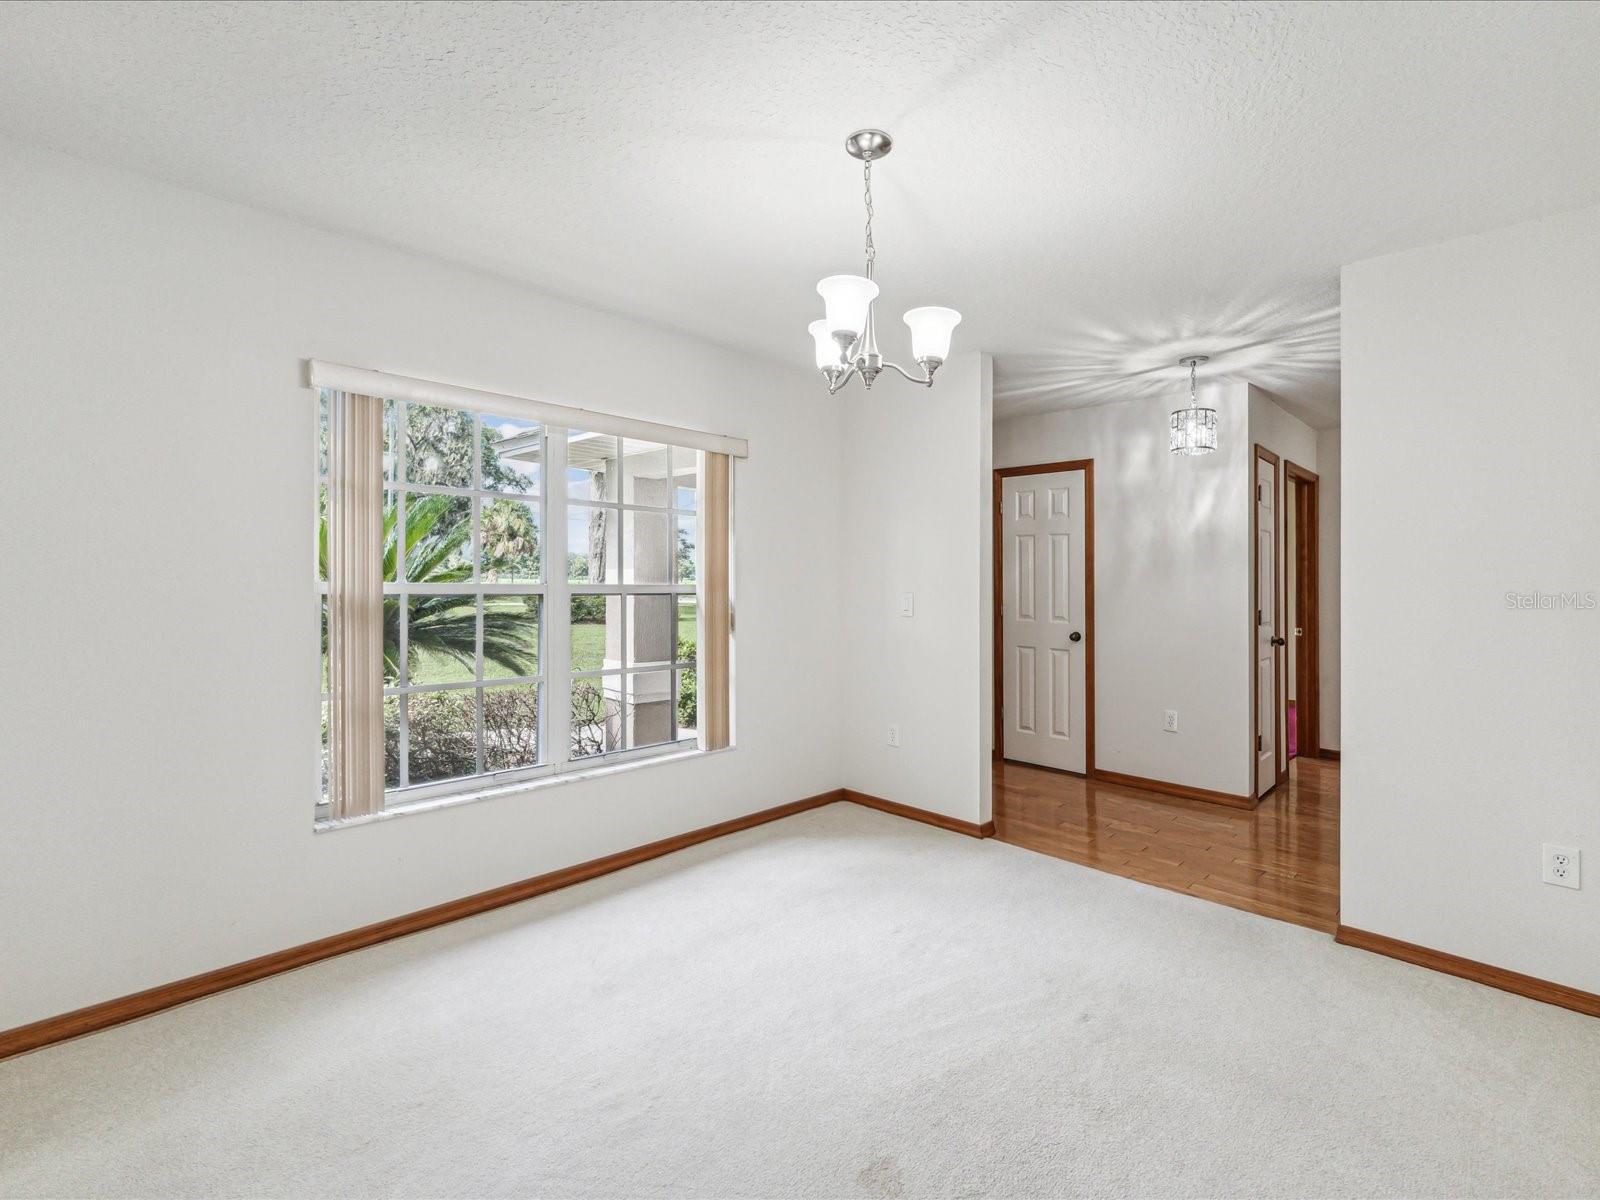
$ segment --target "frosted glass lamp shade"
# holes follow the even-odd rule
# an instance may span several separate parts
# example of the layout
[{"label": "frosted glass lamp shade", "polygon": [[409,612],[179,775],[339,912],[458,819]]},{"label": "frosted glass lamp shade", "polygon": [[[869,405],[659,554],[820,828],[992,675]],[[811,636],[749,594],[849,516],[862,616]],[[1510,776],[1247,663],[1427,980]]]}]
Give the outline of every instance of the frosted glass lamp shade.
[{"label": "frosted glass lamp shade", "polygon": [[825,304],[825,318],[830,334],[847,333],[851,341],[860,336],[866,324],[869,306],[879,293],[878,285],[864,276],[834,275],[822,279],[816,287]]},{"label": "frosted glass lamp shade", "polygon": [[821,370],[841,366],[843,352],[832,336],[828,321],[824,318],[811,322],[807,328],[814,341],[816,366]]},{"label": "frosted glass lamp shade", "polygon": [[913,358],[919,361],[932,360],[942,362],[948,357],[954,327],[962,320],[959,312],[946,307],[929,306],[916,308],[906,312],[902,318],[911,331]]}]

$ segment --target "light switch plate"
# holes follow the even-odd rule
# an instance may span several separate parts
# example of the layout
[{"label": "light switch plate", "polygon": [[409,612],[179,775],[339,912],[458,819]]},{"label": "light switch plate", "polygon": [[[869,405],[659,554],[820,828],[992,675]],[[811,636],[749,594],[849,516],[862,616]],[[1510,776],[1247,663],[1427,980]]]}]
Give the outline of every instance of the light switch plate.
[{"label": "light switch plate", "polygon": [[914,614],[914,595],[909,592],[902,594],[900,602],[900,615],[903,617],[912,617]]}]

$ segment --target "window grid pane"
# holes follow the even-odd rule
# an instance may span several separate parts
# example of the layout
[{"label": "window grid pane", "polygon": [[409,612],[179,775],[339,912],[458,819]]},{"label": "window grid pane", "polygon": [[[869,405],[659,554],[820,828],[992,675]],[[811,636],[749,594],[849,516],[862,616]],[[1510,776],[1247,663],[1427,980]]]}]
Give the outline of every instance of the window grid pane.
[{"label": "window grid pane", "polygon": [[405,474],[404,482],[464,488],[471,488],[476,475],[477,446],[474,434],[476,423],[472,414],[457,409],[409,403],[403,406],[403,436],[399,441],[403,448]]},{"label": "window grid pane", "polygon": [[539,761],[540,686],[536,684],[490,686],[484,689],[481,707],[483,730],[482,739],[483,755],[482,770],[490,773],[534,767]]},{"label": "window grid pane", "polygon": [[678,583],[693,583],[697,581],[698,567],[698,519],[693,516],[680,515],[675,518],[676,524],[673,548],[675,578]]},{"label": "window grid pane", "polygon": [[632,672],[626,677],[623,719],[624,748],[633,749],[669,743],[675,739],[675,704],[672,688],[672,670]]},{"label": "window grid pane", "polygon": [[566,559],[569,583],[613,584],[619,581],[618,531],[621,523],[620,510],[612,507],[573,504],[568,506]]},{"label": "window grid pane", "polygon": [[623,579],[625,583],[669,583],[673,581],[672,553],[670,532],[671,520],[669,513],[629,510],[624,515]]},{"label": "window grid pane", "polygon": [[[386,400],[384,454],[386,539],[385,604],[385,787],[416,788],[612,753],[661,746],[694,734],[697,719],[698,567],[700,452],[663,444],[557,429],[572,453],[554,486],[545,460],[549,432],[531,421]],[[540,725],[548,715],[543,640],[546,635],[570,639],[572,676],[556,703],[570,703],[571,745],[550,764],[540,761]],[[577,587],[553,626],[543,605],[544,575],[553,559]],[[318,534],[325,525],[327,393],[318,397]],[[543,500],[550,486],[564,487],[569,501],[567,529],[548,528]],[[462,623],[470,627],[470,650],[462,651]]]},{"label": "window grid pane", "polygon": [[666,508],[671,506],[672,474],[670,447],[662,444],[625,438],[623,443],[622,478],[624,503],[654,508]]},{"label": "window grid pane", "polygon": [[674,660],[676,636],[676,598],[669,593],[646,593],[627,596],[629,638],[626,644],[626,665],[632,667],[643,665],[670,665]]},{"label": "window grid pane", "polygon": [[542,563],[542,521],[539,503],[531,500],[483,497],[480,501],[479,577],[486,583],[535,583],[540,580]]},{"label": "window grid pane", "polygon": [[618,456],[618,439],[608,435],[600,435],[571,429],[567,435],[567,468],[566,488],[568,497],[575,503],[602,503],[618,501],[619,497],[615,467]]},{"label": "window grid pane", "polygon": [[406,694],[404,698],[409,738],[407,779],[410,786],[478,775],[478,687],[469,685],[465,687]]},{"label": "window grid pane", "polygon": [[622,748],[621,730],[622,676],[618,673],[602,675],[575,676],[570,683],[571,731],[570,757],[574,760],[595,757]]},{"label": "window grid pane", "polygon": [[403,785],[405,768],[404,707],[403,698],[386,696],[384,700],[385,786],[391,788]]},{"label": "window grid pane", "polygon": [[[386,644],[393,644],[385,706],[391,717],[388,787],[408,788],[538,765],[539,673],[542,669],[542,496],[544,432],[536,423],[389,401],[390,423],[386,474],[403,482],[392,494],[391,587],[386,587]],[[490,765],[518,760],[516,768]],[[498,446],[511,441],[503,458]]]},{"label": "window grid pane", "polygon": [[545,445],[543,428],[534,422],[480,413],[480,488],[489,492],[512,494],[533,498],[541,497]]},{"label": "window grid pane", "polygon": [[675,671],[677,707],[675,715],[678,738],[695,737],[698,731],[698,694],[696,670],[692,667]]},{"label": "window grid pane", "polygon": [[[623,439],[621,469],[595,461],[615,446],[610,438],[587,440],[587,471],[569,471],[568,576],[575,586],[570,607],[572,760],[588,759],[616,751],[670,744],[694,730],[697,711],[695,663],[698,635],[698,452]],[[620,549],[621,583],[615,571]]]},{"label": "window grid pane", "polygon": [[600,671],[609,668],[620,667],[620,650],[623,635],[622,624],[623,611],[620,597],[591,593],[573,592],[569,604],[568,629],[571,669],[574,674]]},{"label": "window grid pane", "polygon": [[682,447],[672,447],[673,493],[673,505],[676,510],[694,512],[698,507],[698,485],[700,452]]}]

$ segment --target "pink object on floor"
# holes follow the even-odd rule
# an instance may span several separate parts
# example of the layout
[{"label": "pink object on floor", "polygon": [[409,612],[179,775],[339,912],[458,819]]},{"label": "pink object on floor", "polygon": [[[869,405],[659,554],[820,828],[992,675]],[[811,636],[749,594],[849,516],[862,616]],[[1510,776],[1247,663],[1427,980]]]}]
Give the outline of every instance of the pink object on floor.
[{"label": "pink object on floor", "polygon": [[1297,711],[1295,702],[1291,700],[1288,704],[1287,719],[1288,741],[1288,757],[1297,757]]}]

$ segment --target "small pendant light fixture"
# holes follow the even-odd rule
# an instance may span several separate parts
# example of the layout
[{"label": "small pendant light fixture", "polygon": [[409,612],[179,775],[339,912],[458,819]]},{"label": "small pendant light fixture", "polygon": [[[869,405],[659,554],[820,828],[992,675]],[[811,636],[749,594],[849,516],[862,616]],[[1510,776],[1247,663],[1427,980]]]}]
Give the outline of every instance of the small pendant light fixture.
[{"label": "small pendant light fixture", "polygon": [[881,356],[876,339],[874,304],[880,290],[873,278],[876,255],[872,227],[874,214],[871,184],[873,162],[886,156],[894,146],[891,137],[882,130],[864,129],[854,132],[844,144],[848,154],[863,163],[865,222],[865,275],[830,275],[819,282],[816,289],[824,301],[826,316],[807,326],[814,342],[815,363],[833,394],[858,375],[869,390],[882,371],[890,370],[917,384],[932,387],[934,374],[949,355],[953,329],[962,320],[957,310],[936,306],[914,307],[902,316],[911,333],[912,355],[922,372],[916,375]]},{"label": "small pendant light fixture", "polygon": [[1169,448],[1172,453],[1190,456],[1214,452],[1218,447],[1217,414],[1215,409],[1198,406],[1196,387],[1196,366],[1208,361],[1208,356],[1192,355],[1180,359],[1180,364],[1190,369],[1189,403],[1187,407],[1175,410],[1171,413]]}]

